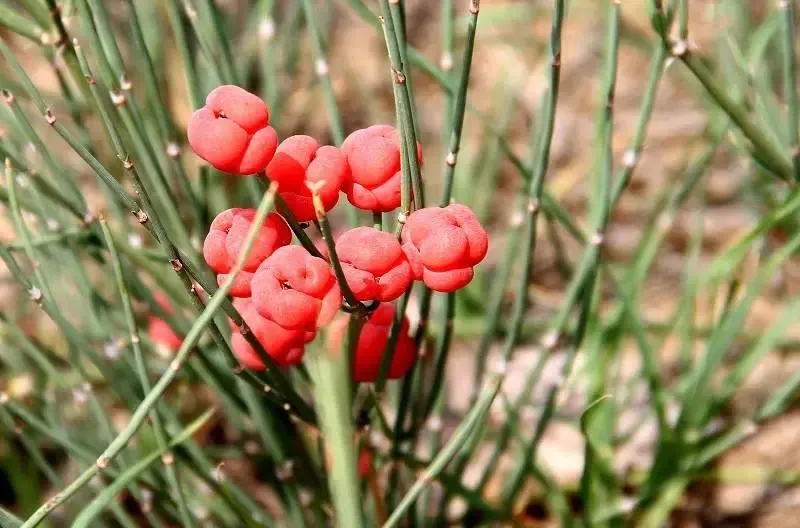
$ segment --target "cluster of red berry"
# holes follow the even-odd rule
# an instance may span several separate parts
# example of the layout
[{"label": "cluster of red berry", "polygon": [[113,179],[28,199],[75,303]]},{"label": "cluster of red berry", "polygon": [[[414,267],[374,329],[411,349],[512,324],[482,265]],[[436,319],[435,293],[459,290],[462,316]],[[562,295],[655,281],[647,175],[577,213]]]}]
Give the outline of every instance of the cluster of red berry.
[{"label": "cluster of red berry", "polygon": [[[377,125],[353,132],[340,147],[321,146],[311,136],[292,136],[278,144],[278,135],[269,124],[269,109],[260,98],[234,85],[216,87],[207,97],[205,106],[192,115],[188,129],[188,140],[195,153],[220,171],[242,175],[263,173],[278,186],[278,193],[300,223],[317,219],[311,188],[327,212],[337,204],[341,191],[356,208],[376,212],[390,212],[401,205],[401,145],[398,131],[390,125]],[[358,301],[389,303],[399,298],[416,279],[437,292],[452,292],[465,286],[473,278],[473,268],[487,255],[488,237],[472,210],[460,204],[415,210],[405,221],[400,242],[393,234],[371,227],[358,227],[345,232],[334,243],[348,286]],[[270,213],[259,230],[258,236],[231,291],[235,306],[266,351],[281,367],[300,363],[305,345],[315,338],[317,330],[330,323],[342,304],[342,293],[328,261],[290,243],[293,235],[284,219],[277,213]],[[203,256],[222,284],[233,268],[255,216],[255,210],[235,208],[221,212],[212,223],[203,248]],[[377,377],[382,353],[386,345],[395,310],[391,304],[381,304],[371,314],[360,335],[354,361],[354,376],[357,381],[374,381]],[[414,363],[416,349],[408,333],[408,321],[404,318],[388,377],[403,377]],[[265,369],[264,364],[235,327],[231,342],[238,359],[250,369]],[[328,345],[335,348],[341,342],[347,322],[343,317],[330,326]],[[421,163],[422,157],[419,145],[416,152]]]}]

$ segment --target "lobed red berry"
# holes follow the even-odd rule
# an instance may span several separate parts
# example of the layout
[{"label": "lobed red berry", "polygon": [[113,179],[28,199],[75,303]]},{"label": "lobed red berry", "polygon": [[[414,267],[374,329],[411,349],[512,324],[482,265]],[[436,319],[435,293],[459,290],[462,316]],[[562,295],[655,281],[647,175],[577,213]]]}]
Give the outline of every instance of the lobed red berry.
[{"label": "lobed red berry", "polygon": [[[233,300],[233,305],[237,309],[255,337],[269,355],[280,366],[290,366],[299,364],[304,354],[304,345],[311,341],[315,338],[315,332],[302,330],[290,330],[282,327],[274,322],[259,315],[250,299],[240,299]],[[229,322],[234,330],[230,340],[233,351],[237,358],[245,367],[255,370],[265,370],[265,366],[258,354],[250,345],[234,324]]]},{"label": "lobed red berry", "polygon": [[488,236],[475,215],[468,207],[458,204],[452,204],[446,207],[429,207],[415,211],[408,217],[402,232],[403,248],[414,271],[415,279],[421,279],[430,289],[441,292],[451,292],[466,286],[474,276],[473,267],[483,260],[488,250]]},{"label": "lobed red berry", "polygon": [[195,153],[220,171],[245,175],[261,172],[271,160],[275,152],[278,141],[277,133],[269,124],[269,111],[267,105],[257,96],[237,86],[231,85],[224,85],[216,88],[207,95],[205,106],[195,111],[191,117],[188,127],[188,140]]},{"label": "lobed red berry", "polygon": [[317,219],[312,199],[312,195],[307,184],[311,183],[322,184],[316,189],[326,211],[332,209],[338,201],[340,190],[349,176],[349,169],[343,154],[338,148],[331,146],[320,146],[313,137],[302,135],[296,135],[288,138],[281,142],[272,160],[266,168],[267,175],[272,180],[279,183],[279,192],[298,221],[304,222]]},{"label": "lobed red berry", "polygon": [[313,256],[300,246],[285,246],[278,249],[260,265],[251,282],[252,298],[255,307],[260,315],[288,329],[315,329],[325,325],[332,319],[342,302],[341,292],[334,276],[325,260]]},{"label": "lobed red berry", "polygon": [[[222,212],[214,219],[204,242],[203,251],[204,258],[210,268],[219,274],[217,278],[220,285],[225,281],[246,241],[247,235],[256,214],[254,209],[233,208]],[[271,212],[265,219],[245,262],[242,272],[236,278],[230,294],[236,297],[250,297],[250,284],[254,272],[262,262],[278,248],[290,244],[292,236],[290,229],[281,216]]]},{"label": "lobed red berry", "polygon": [[[384,350],[388,342],[390,331],[395,313],[395,307],[389,304],[380,304],[363,326],[358,341],[354,357],[352,370],[354,380],[358,382],[373,382],[377,381]],[[413,339],[408,335],[409,323],[404,315],[388,374],[388,379],[397,379],[406,375],[412,367],[416,359],[416,354]],[[333,353],[337,352],[341,347],[348,324],[349,316],[337,318],[331,325],[327,337],[328,349]]]},{"label": "lobed red berry", "polygon": [[[355,131],[346,138],[341,147],[350,168],[351,177],[344,186],[349,201],[358,208],[378,212],[388,212],[400,206],[401,200],[401,143],[399,133],[395,127],[388,125],[375,125],[364,129]],[[418,144],[417,159],[422,160],[421,150]]]},{"label": "lobed red berry", "polygon": [[358,301],[376,300],[387,302],[395,300],[402,295],[414,279],[414,274],[397,238],[390,233],[381,231],[371,227],[359,227],[350,230],[341,235],[336,242],[336,252],[342,265],[343,271],[348,284]]}]

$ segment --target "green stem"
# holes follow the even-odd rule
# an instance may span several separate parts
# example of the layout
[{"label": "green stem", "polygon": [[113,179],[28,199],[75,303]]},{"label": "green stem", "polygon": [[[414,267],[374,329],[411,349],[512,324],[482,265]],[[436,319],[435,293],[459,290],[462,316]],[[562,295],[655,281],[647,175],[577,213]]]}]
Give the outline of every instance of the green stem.
[{"label": "green stem", "polygon": [[226,281],[213,297],[199,316],[184,340],[167,370],[144,398],[131,417],[129,422],[97,459],[95,463],[65,488],[44,504],[23,524],[22,528],[30,528],[35,526],[85,485],[97,474],[105,470],[111,462],[128,443],[144,422],[153,407],[159,402],[161,397],[188,358],[195,345],[204,332],[213,322],[213,318],[232,287],[236,278],[242,270],[245,261],[252,248],[259,230],[272,207],[276,189],[274,186],[270,192],[266,193],[260,204],[253,222],[248,232],[241,252]]},{"label": "green stem", "polygon": [[328,259],[334,271],[336,279],[349,309],[355,310],[362,314],[366,315],[367,311],[365,305],[358,301],[346,280],[341,264],[336,251],[335,243],[327,216],[323,205],[316,191],[312,190],[313,201],[319,228],[323,239],[328,250]]},{"label": "green stem", "polygon": [[794,179],[800,181],[800,140],[798,132],[799,121],[797,94],[797,74],[795,48],[796,42],[795,0],[782,0],[777,4],[782,16],[782,28],[784,95],[787,106],[787,134],[793,174]]},{"label": "green stem", "polygon": [[329,72],[329,64],[327,60],[323,36],[317,19],[316,12],[311,0],[301,0],[306,21],[310,30],[314,62],[314,69],[322,87],[329,123],[330,132],[335,145],[339,147],[344,140],[344,129],[341,116]]},{"label": "green stem", "polygon": [[381,0],[380,4],[382,16],[380,18],[389,55],[391,67],[391,75],[400,131],[403,155],[406,162],[403,172],[403,183],[401,187],[403,194],[401,198],[401,210],[399,214],[400,225],[411,212],[411,198],[408,194],[408,187],[413,187],[418,194],[413,197],[415,208],[419,209],[425,206],[422,194],[422,178],[417,156],[417,142],[410,91],[407,82],[407,70],[402,58],[396,27],[391,12],[389,0]]},{"label": "green stem", "polygon": [[[119,291],[130,342],[133,349],[139,381],[145,394],[152,389],[140,344],[139,334],[134,315],[130,296],[123,276],[121,262],[106,221],[101,218],[100,223],[110,254],[112,266]],[[184,491],[175,468],[173,456],[167,452],[167,435],[160,414],[156,408],[150,415],[159,449],[162,453],[162,460],[164,464],[168,483],[176,494],[182,526],[193,527],[194,523],[185,499]]]},{"label": "green stem", "polygon": [[767,168],[784,180],[792,179],[793,170],[792,163],[766,133],[749,118],[746,108],[735,102],[722,85],[717,77],[712,74],[697,56],[690,52],[687,46],[672,48],[672,54],[679,57],[705,88],[721,108],[739,128],[746,138],[752,143],[753,155]]},{"label": "green stem", "polygon": [[469,14],[465,47],[457,93],[455,97],[453,118],[449,141],[449,150],[445,158],[444,173],[444,188],[441,201],[442,208],[449,205],[452,193],[454,175],[460,148],[466,104],[467,92],[471,69],[480,3],[479,0],[470,0],[469,7]]},{"label": "green stem", "polygon": [[502,377],[498,376],[488,382],[483,394],[469,412],[443,448],[412,486],[389,517],[383,528],[390,528],[400,525],[403,518],[408,509],[412,506],[419,496],[436,478],[439,474],[443,472],[451,460],[464,446],[472,436],[482,429],[482,425],[488,413],[490,406],[500,389]]},{"label": "green stem", "polygon": [[357,528],[364,526],[358,482],[356,478],[356,456],[354,430],[351,414],[352,400],[350,364],[348,360],[354,353],[363,319],[356,313],[350,320],[347,331],[340,350],[336,351],[319,350],[310,361],[309,366],[313,381],[314,395],[319,414],[319,420],[331,469],[331,474],[328,481],[336,515],[336,525]]}]

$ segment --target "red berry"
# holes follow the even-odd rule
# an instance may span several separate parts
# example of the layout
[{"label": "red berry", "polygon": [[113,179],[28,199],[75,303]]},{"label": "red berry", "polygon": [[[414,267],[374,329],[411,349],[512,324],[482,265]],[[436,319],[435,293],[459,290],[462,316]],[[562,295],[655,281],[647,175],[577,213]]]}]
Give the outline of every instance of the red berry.
[{"label": "red berry", "polygon": [[[391,327],[396,309],[391,304],[380,304],[361,329],[353,361],[353,377],[356,382],[376,382],[379,372],[384,350],[388,342]],[[404,376],[409,372],[415,361],[416,357],[414,342],[408,335],[409,324],[407,319],[404,315],[388,375],[388,379],[396,379]],[[349,320],[349,316],[337,318],[331,325],[327,338],[328,349],[333,353],[338,352],[342,344]]]},{"label": "red berry", "polygon": [[358,227],[348,231],[339,237],[336,243],[336,251],[340,261],[348,284],[359,301],[376,300],[384,302],[392,301],[401,296],[414,279],[414,274],[400,244],[393,234],[370,227]]},{"label": "red berry", "polygon": [[[179,349],[183,341],[164,320],[154,315],[148,316],[148,335],[150,340],[165,347],[169,350],[174,351]],[[154,296],[155,300],[164,311],[169,314],[173,313],[173,309],[168,298],[162,292],[156,292]]]},{"label": "red berry", "polygon": [[[252,334],[279,366],[288,366],[300,364],[304,353],[304,345],[314,339],[316,333],[303,330],[289,330],[259,315],[250,299],[234,299],[233,303],[252,332]],[[231,326],[234,330],[231,339],[232,349],[238,360],[246,367],[255,370],[265,370],[266,367],[257,353],[231,322]]]},{"label": "red berry", "polygon": [[338,201],[340,190],[348,178],[349,170],[347,163],[341,151],[333,146],[319,146],[316,140],[310,136],[296,135],[285,139],[278,147],[275,155],[266,170],[270,179],[280,184],[279,192],[298,221],[308,221],[316,219],[311,193],[306,183],[323,182],[317,191],[326,211],[332,209]]},{"label": "red berry", "polygon": [[430,289],[441,292],[450,292],[460,289],[470,282],[473,276],[473,267],[483,260],[488,250],[488,236],[475,215],[468,207],[458,204],[452,204],[444,208],[432,207],[417,210],[408,217],[402,232],[403,248],[414,270],[415,277],[422,280]]},{"label": "red berry", "polygon": [[[243,246],[256,213],[254,209],[233,208],[219,213],[212,223],[203,247],[204,258],[211,269],[218,273],[224,274],[230,272]],[[243,269],[247,272],[254,272],[262,262],[278,248],[290,244],[292,235],[288,226],[281,216],[275,213],[270,213],[265,220],[248,255]]]},{"label": "red berry", "polygon": [[251,282],[252,299],[256,309],[260,315],[288,329],[315,329],[327,324],[341,305],[342,300],[339,286],[326,261],[311,255],[303,247],[291,245],[279,248],[259,266]]},{"label": "red berry", "polygon": [[[399,133],[395,127],[388,125],[375,125],[368,128],[355,131],[346,138],[341,147],[350,168],[351,176],[344,188],[350,202],[358,208],[378,212],[387,212],[399,207],[401,200],[401,145]],[[417,155],[421,163],[421,151],[418,145]]]},{"label": "red berry", "polygon": [[183,341],[164,320],[154,316],[150,316],[148,319],[148,335],[150,340],[167,348],[168,350],[175,351],[179,349]]},{"label": "red berry", "polygon": [[[230,290],[229,295],[239,298],[247,298],[251,296],[251,282],[254,274],[250,272],[241,271],[236,277]],[[217,280],[218,286],[221,288],[230,275],[226,274],[217,274]]]},{"label": "red berry", "polygon": [[272,158],[278,143],[277,133],[269,124],[269,109],[259,97],[237,86],[225,85],[216,88],[207,96],[205,106],[194,112],[188,126],[188,140],[195,153],[220,171],[242,175],[258,173],[264,169]]},{"label": "red berry", "polygon": [[358,462],[358,474],[360,478],[364,478],[368,476],[371,470],[372,466],[372,456],[369,450],[362,448],[359,453]]}]

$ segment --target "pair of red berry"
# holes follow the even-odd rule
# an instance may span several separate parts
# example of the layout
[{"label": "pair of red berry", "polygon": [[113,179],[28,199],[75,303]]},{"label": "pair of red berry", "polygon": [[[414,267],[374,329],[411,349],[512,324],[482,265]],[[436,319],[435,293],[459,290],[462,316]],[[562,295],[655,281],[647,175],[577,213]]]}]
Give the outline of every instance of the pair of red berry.
[{"label": "pair of red berry", "polygon": [[[265,171],[270,179],[280,184],[280,193],[297,219],[302,222],[316,219],[308,184],[315,184],[326,211],[334,207],[338,201],[339,192],[344,191],[352,204],[361,209],[385,213],[400,206],[400,139],[396,129],[388,125],[378,125],[354,132],[344,142],[341,149],[331,146],[320,146],[314,138],[301,135],[289,137],[279,144],[277,133],[269,124],[269,109],[260,98],[236,86],[226,85],[217,88],[208,95],[205,106],[192,115],[188,129],[188,141],[196,153],[220,171],[242,175],[256,174]],[[417,151],[421,162],[421,151]]]},{"label": "pair of red berry", "polygon": [[[320,145],[308,136],[291,136],[278,145],[277,133],[269,125],[269,111],[263,100],[235,86],[221,86],[210,93],[204,107],[193,113],[188,130],[189,142],[197,154],[221,171],[243,175],[263,172],[278,185],[278,191],[299,221],[316,219],[310,188],[314,188],[327,212],[336,205],[341,190],[355,207],[376,212],[387,212],[399,208],[401,191],[401,149],[398,131],[389,125],[377,125],[351,133],[340,148]],[[464,287],[473,278],[473,267],[484,258],[488,248],[488,236],[469,207],[455,205],[418,209],[406,219],[400,242],[391,234],[367,226],[349,230],[336,239],[335,248],[348,285],[359,301],[391,302],[401,296],[414,280],[421,280],[434,291],[451,292]],[[328,324],[343,303],[340,288],[327,261],[309,254],[302,246],[291,246],[291,232],[281,216],[271,212],[262,225],[254,245],[231,292],[235,305],[254,334],[278,365],[295,365],[302,360],[304,345],[313,340],[318,329]],[[230,209],[219,214],[212,224],[203,248],[205,260],[223,282],[236,261],[255,215],[253,209]],[[354,360],[354,376],[357,381],[375,381],[394,315],[394,307],[382,303],[363,327]],[[404,318],[389,377],[403,377],[415,360],[414,344],[407,334],[409,322]],[[264,365],[239,333],[235,331],[231,341],[236,355],[248,368],[263,369]],[[328,343],[332,348],[342,341],[346,318],[332,324]]]}]

